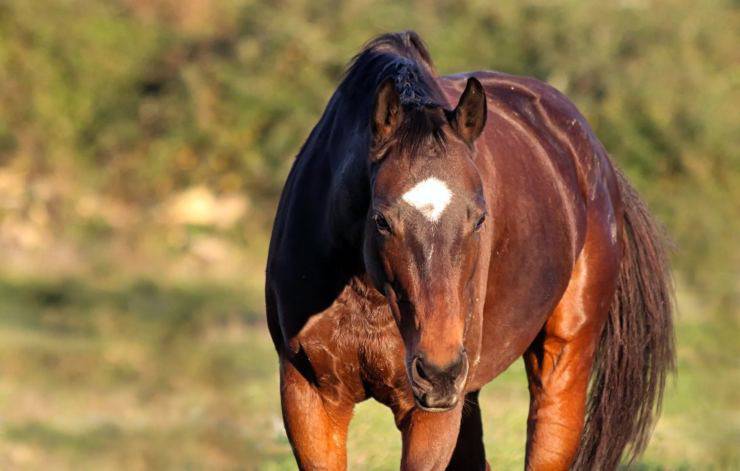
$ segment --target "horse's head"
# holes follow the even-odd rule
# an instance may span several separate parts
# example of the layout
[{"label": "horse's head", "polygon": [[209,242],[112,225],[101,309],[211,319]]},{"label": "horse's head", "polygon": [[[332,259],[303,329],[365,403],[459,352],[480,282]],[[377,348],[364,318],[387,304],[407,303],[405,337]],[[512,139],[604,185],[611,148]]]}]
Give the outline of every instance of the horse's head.
[{"label": "horse's head", "polygon": [[450,111],[437,106],[403,106],[393,82],[387,81],[379,87],[373,116],[372,177],[372,200],[366,224],[364,255],[367,269],[376,286],[384,292],[398,324],[406,349],[406,368],[417,406],[427,410],[446,410],[456,406],[466,381],[469,365],[464,340],[474,301],[474,281],[481,264],[477,263],[481,244],[480,232],[485,222],[487,212],[481,179],[473,159],[474,141],[482,132],[486,119],[486,99],[482,85],[471,77],[456,109]]}]

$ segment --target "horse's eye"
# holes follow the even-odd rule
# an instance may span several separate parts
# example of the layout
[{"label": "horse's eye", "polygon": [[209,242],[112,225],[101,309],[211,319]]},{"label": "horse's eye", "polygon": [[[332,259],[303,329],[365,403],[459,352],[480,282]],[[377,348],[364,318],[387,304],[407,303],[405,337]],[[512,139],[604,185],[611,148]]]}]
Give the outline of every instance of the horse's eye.
[{"label": "horse's eye", "polygon": [[479,231],[484,223],[486,218],[486,214],[483,214],[476,222],[474,226],[474,231]]},{"label": "horse's eye", "polygon": [[388,234],[391,232],[391,228],[388,222],[385,217],[378,213],[376,213],[373,217],[377,229],[380,233],[384,234]]}]

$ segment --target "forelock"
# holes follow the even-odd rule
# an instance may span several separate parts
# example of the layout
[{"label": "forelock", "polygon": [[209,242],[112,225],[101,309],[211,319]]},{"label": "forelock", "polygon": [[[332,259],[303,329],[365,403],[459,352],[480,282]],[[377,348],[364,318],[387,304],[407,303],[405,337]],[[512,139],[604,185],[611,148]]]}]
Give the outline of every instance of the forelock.
[{"label": "forelock", "polygon": [[399,126],[393,141],[393,145],[398,151],[413,157],[420,155],[427,155],[431,152],[436,153],[443,153],[446,148],[446,136],[444,132],[444,126],[446,122],[443,109],[435,105],[430,106],[405,106],[403,122]]}]

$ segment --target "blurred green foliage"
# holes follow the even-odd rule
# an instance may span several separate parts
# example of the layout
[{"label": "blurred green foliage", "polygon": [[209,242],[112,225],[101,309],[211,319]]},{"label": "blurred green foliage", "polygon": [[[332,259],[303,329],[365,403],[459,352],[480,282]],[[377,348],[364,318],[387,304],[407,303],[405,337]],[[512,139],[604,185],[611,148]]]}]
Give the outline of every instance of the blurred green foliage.
[{"label": "blurred green foliage", "polygon": [[[0,3],[0,153],[3,165],[23,165],[30,178],[46,173],[60,174],[78,187],[143,207],[154,205],[173,192],[200,183],[218,192],[245,192],[257,208],[249,219],[260,234],[268,228],[277,196],[294,154],[318,118],[348,60],[368,38],[384,31],[415,28],[428,42],[441,74],[481,68],[533,76],[551,83],[570,96],[588,118],[611,154],[649,201],[677,243],[676,260],[683,278],[724,308],[735,302],[740,256],[737,249],[740,153],[740,70],[737,53],[738,9],[729,1],[646,1],[597,2],[561,1],[490,2],[484,1],[337,2],[232,0],[223,2],[118,0],[14,1]],[[67,226],[80,217],[62,210]]]},{"label": "blurred green foliage", "polygon": [[[262,320],[261,288],[267,240],[277,199],[291,162],[342,76],[346,63],[371,36],[389,31],[415,29],[426,40],[441,75],[484,68],[537,77],[559,88],[577,104],[617,163],[639,189],[675,243],[674,259],[679,287],[679,383],[668,399],[665,418],[649,451],[645,469],[716,466],[729,469],[736,463],[737,421],[726,420],[738,402],[737,342],[740,283],[740,60],[738,53],[740,10],[732,0],[513,1],[509,2],[434,0],[401,1],[121,0],[7,0],[0,2],[0,259],[0,399],[1,467],[14,464],[143,468],[234,465],[258,461],[271,469],[292,469],[289,447],[280,428],[276,392],[275,362]],[[520,466],[523,438],[506,435],[511,427],[523,427],[526,399],[519,364],[484,399],[494,414],[492,442],[500,467]],[[395,468],[397,449],[362,448],[360,435],[394,436],[389,422],[372,413],[353,436],[356,466]],[[183,444],[182,455],[168,453],[174,444]],[[45,391],[56,391],[53,401],[44,400]]]}]

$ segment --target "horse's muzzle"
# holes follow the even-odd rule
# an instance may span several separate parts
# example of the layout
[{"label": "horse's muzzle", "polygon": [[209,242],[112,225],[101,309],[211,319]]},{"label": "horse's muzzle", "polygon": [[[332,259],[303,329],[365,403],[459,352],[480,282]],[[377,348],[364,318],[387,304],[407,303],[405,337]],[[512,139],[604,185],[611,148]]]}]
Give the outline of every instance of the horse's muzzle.
[{"label": "horse's muzzle", "polygon": [[411,387],[417,406],[421,409],[427,411],[446,411],[455,407],[459,399],[464,384],[467,378],[468,368],[467,356],[463,350],[455,361],[443,367],[439,367],[424,360],[424,355],[415,356],[409,366],[409,374],[411,381]]}]

